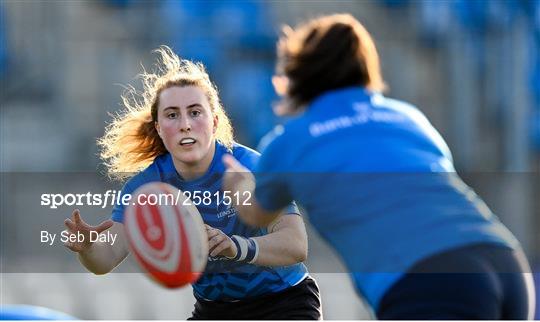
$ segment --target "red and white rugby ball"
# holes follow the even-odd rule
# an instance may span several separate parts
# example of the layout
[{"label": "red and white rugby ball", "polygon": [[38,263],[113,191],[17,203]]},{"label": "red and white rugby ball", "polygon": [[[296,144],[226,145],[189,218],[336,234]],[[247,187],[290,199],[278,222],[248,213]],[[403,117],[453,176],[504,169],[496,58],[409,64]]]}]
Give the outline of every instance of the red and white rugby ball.
[{"label": "red and white rugby ball", "polygon": [[[183,193],[171,185],[160,182],[152,182],[144,185],[137,189],[132,196],[130,204],[126,209],[124,219],[124,225],[131,250],[138,262],[151,278],[166,287],[173,288],[196,282],[205,268],[208,255],[208,245],[206,232],[202,218],[197,209]],[[173,197],[161,197],[170,195]]]}]

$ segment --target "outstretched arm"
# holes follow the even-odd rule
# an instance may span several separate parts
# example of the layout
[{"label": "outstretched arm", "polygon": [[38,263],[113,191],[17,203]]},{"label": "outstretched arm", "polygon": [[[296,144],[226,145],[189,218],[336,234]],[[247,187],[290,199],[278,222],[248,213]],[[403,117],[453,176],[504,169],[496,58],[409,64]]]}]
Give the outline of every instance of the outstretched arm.
[{"label": "outstretched arm", "polygon": [[[253,174],[241,164],[232,155],[224,155],[223,160],[226,167],[226,171],[223,181],[224,190],[229,191],[233,194],[237,193],[242,196],[248,195],[253,197],[249,199],[249,206],[242,201],[235,206],[241,219],[248,225],[259,227],[267,227],[269,233],[264,236],[251,238],[257,242],[259,253],[253,263],[258,265],[273,266],[278,266],[289,265],[304,261],[307,256],[307,236],[302,217],[295,215],[282,215],[283,209],[275,211],[269,211],[262,208],[257,201],[254,192],[256,184]],[[210,249],[229,237],[226,238],[220,237],[218,241],[214,243],[209,237]],[[226,249],[232,247],[233,251],[228,251],[237,255],[235,245],[224,247]],[[213,255],[222,251],[221,247],[214,249]],[[224,256],[235,257],[229,254]],[[244,192],[250,192],[246,195]]]},{"label": "outstretched arm", "polygon": [[[239,204],[235,206],[242,220],[249,225],[257,227],[266,227],[276,220],[282,211],[281,209],[276,211],[270,211],[263,209],[257,201],[254,194],[255,186],[256,183],[253,174],[241,164],[231,155],[224,155],[223,160],[226,167],[226,171],[224,175],[223,182],[224,190],[229,191],[233,194],[238,192],[238,195],[243,196],[248,195],[253,197],[249,199],[249,205],[244,205],[244,202],[239,202]],[[244,192],[249,192],[249,194],[245,194]]]},{"label": "outstretched arm", "polygon": [[[307,258],[307,236],[304,224],[300,215],[280,215],[268,228],[268,234],[263,236],[249,238],[255,242],[257,249],[256,255],[252,260],[248,256],[246,261],[252,264],[263,266],[287,266],[302,262]],[[216,256],[220,255],[228,257],[232,259],[244,260],[244,258],[238,258],[238,243],[246,245],[249,243],[248,239],[242,236],[233,236],[234,239],[239,237],[244,240],[237,240],[236,244],[230,237],[226,235],[220,230],[206,225],[209,243],[210,256]],[[245,253],[247,248],[239,251]]]},{"label": "outstretched arm", "polygon": [[264,266],[283,266],[290,265],[305,261],[307,257],[308,249],[307,235],[302,217],[299,215],[280,215],[268,228],[269,234],[254,238],[257,242],[259,246],[259,255],[254,264]]}]

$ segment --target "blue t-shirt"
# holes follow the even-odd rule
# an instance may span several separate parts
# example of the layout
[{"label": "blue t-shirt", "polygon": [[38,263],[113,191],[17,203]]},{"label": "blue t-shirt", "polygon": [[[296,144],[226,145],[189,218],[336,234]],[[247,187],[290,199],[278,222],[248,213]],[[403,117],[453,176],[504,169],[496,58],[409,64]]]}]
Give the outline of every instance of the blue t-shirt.
[{"label": "blue t-shirt", "polygon": [[[302,281],[307,275],[307,270],[304,264],[300,263],[294,265],[282,267],[266,267],[232,261],[223,257],[209,258],[204,274],[193,286],[195,296],[200,299],[230,301],[281,291]],[[225,168],[221,160],[224,153],[230,153],[246,167],[252,171],[260,155],[256,151],[235,143],[231,152],[222,145],[216,142],[216,149],[213,159],[207,172],[197,179],[189,181],[185,180],[176,172],[171,155],[168,153],[156,158],[150,166],[130,179],[123,188],[122,194],[132,194],[137,188],[146,183],[159,181],[168,183],[185,192],[193,193],[209,191],[212,196],[222,188],[222,178]],[[205,223],[222,231],[229,236],[236,235],[247,237],[255,237],[264,235],[268,233],[265,228],[251,228],[238,219],[236,209],[223,203],[217,204],[217,198],[212,197],[211,202],[199,203],[197,207]],[[124,206],[120,204],[114,207],[112,214],[112,219],[117,222],[123,222]],[[293,214],[300,214],[295,204],[289,204],[286,213]]]},{"label": "blue t-shirt", "polygon": [[271,210],[279,209],[294,199],[305,208],[312,224],[343,259],[358,289],[375,309],[384,294],[413,264],[431,255],[453,248],[475,243],[494,243],[511,247],[519,247],[517,241],[468,186],[464,184],[455,172],[450,151],[442,138],[420,111],[411,105],[369,92],[361,88],[347,88],[326,93],[319,97],[300,115],[275,130],[274,137],[263,150],[255,173],[257,184],[255,195],[262,207]]}]

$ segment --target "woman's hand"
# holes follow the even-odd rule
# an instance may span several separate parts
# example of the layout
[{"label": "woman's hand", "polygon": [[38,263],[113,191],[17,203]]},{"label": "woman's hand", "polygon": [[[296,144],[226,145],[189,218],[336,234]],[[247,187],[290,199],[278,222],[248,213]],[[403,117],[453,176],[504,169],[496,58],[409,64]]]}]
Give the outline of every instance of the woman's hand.
[{"label": "woman's hand", "polygon": [[92,244],[90,240],[90,236],[91,232],[95,232],[99,234],[113,226],[113,221],[109,219],[104,221],[96,226],[92,226],[88,224],[81,218],[80,211],[77,209],[75,209],[72,214],[71,218],[66,219],[64,223],[67,228],[67,231],[72,234],[76,234],[79,232],[84,238],[80,243],[79,241],[73,242],[65,242],[64,245],[71,250],[75,252],[80,253],[85,251],[89,249]]},{"label": "woman's hand", "polygon": [[205,226],[208,238],[210,256],[215,257],[221,255],[230,258],[234,258],[237,254],[237,250],[236,246],[230,237],[229,237],[220,230],[205,224]]},{"label": "woman's hand", "polygon": [[282,210],[269,211],[262,208],[257,201],[254,193],[256,184],[255,178],[254,174],[231,155],[226,153],[222,159],[225,166],[226,170],[223,176],[222,186],[222,190],[230,192],[231,195],[236,195],[240,197],[237,203],[233,205],[237,210],[239,216],[247,225],[258,227],[266,227],[277,218]]},{"label": "woman's hand", "polygon": [[[225,154],[222,159],[226,169],[223,178],[223,191],[229,191],[231,195],[237,195],[241,197],[252,196],[255,186],[255,179],[253,174],[237,160],[231,155]],[[244,200],[239,200],[238,204],[233,205],[237,207],[244,204]]]}]

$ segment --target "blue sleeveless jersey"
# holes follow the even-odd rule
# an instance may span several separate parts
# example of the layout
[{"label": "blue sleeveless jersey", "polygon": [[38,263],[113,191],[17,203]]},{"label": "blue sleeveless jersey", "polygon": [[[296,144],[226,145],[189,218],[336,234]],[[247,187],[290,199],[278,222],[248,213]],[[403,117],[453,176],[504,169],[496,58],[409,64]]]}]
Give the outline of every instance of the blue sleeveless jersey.
[{"label": "blue sleeveless jersey", "polygon": [[358,289],[375,309],[383,294],[416,262],[434,254],[453,248],[475,243],[493,243],[510,247],[519,247],[518,242],[475,194],[455,173],[450,152],[445,142],[420,111],[411,105],[369,92],[361,88],[347,88],[326,93],[315,100],[303,114],[275,129],[273,138],[264,149],[256,170],[257,187],[255,192],[256,198],[263,208],[276,211],[294,199],[305,208],[312,224],[343,259]]},{"label": "blue sleeveless jersey", "polygon": [[[204,274],[193,286],[195,296],[200,299],[227,301],[232,301],[280,291],[299,283],[307,276],[307,268],[301,263],[284,267],[265,267],[231,261],[223,257],[209,258]],[[156,158],[150,166],[129,180],[125,185],[122,191],[122,195],[127,193],[132,194],[137,188],[146,183],[158,181],[168,183],[185,192],[191,193],[209,191],[212,196],[222,188],[222,176],[225,170],[221,157],[226,153],[230,153],[251,171],[259,157],[259,153],[239,144],[234,144],[232,151],[228,151],[223,145],[216,143],[216,149],[213,160],[207,172],[195,180],[187,181],[177,174],[170,153],[165,154]],[[235,208],[228,206],[223,203],[217,204],[217,198],[212,197],[210,202],[200,203],[197,207],[205,223],[221,230],[229,236],[236,235],[247,237],[255,237],[267,234],[267,230],[263,228],[253,228],[246,225],[238,218]],[[112,215],[112,219],[117,222],[123,222],[124,210],[124,205],[115,205]],[[293,204],[287,209],[287,213],[294,215],[300,214],[297,207]]]}]

